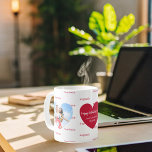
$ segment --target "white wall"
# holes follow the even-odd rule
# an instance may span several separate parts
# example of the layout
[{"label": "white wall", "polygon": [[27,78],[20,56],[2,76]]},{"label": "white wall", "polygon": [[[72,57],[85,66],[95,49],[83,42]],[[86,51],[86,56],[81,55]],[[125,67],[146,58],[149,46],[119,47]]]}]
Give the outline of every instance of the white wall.
[{"label": "white wall", "polygon": [[[14,55],[14,20],[13,15],[11,11],[11,0],[0,0],[0,88],[4,82],[3,80],[5,79],[5,84],[7,84],[13,82],[14,78],[14,69],[13,65]],[[21,78],[21,82],[22,86],[29,86],[31,83],[31,65],[29,57],[30,49],[29,47],[25,45],[21,42],[20,45],[20,60]],[[20,38],[24,35],[28,35],[29,32],[30,34],[31,28],[30,30],[31,24],[31,20],[29,16],[30,8],[28,4],[28,0],[21,0],[21,9],[19,17],[20,29]],[[6,78],[7,75],[7,80]]]}]

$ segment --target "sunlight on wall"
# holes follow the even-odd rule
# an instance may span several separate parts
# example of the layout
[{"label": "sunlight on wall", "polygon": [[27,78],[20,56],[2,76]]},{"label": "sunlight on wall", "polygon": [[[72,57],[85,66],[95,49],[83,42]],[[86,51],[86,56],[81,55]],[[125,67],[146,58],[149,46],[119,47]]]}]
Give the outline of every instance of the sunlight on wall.
[{"label": "sunlight on wall", "polygon": [[[0,58],[4,60],[5,61],[4,63],[1,59],[0,61],[0,65],[3,65],[3,68],[0,68],[0,86],[2,81],[3,82],[4,82],[3,79],[5,79],[5,83],[7,84],[7,85],[12,83],[14,79],[14,69],[13,65],[14,53],[14,23],[13,16],[11,8],[11,0],[0,0],[0,21],[1,19],[0,28]],[[20,60],[21,78],[21,84],[24,86],[29,86],[31,83],[31,65],[29,57],[30,49],[21,42],[20,45],[20,56],[21,62]],[[28,5],[28,0],[22,0],[20,5],[21,7],[20,16],[19,14],[20,30],[20,38],[22,38],[22,36],[26,34],[27,35],[31,30],[30,25],[31,27],[31,21],[29,16],[30,8]],[[2,77],[1,74],[1,73],[3,73]],[[7,80],[6,82],[6,78],[7,76]],[[6,70],[1,70],[4,69]]]}]

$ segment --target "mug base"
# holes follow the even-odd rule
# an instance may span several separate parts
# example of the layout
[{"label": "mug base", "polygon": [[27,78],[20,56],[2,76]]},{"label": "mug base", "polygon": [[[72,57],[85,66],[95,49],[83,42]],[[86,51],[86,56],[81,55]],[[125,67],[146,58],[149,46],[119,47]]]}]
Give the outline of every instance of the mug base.
[{"label": "mug base", "polygon": [[85,143],[94,141],[98,138],[96,136],[96,138],[88,140],[78,141],[74,141],[62,140],[63,141],[56,139],[55,138],[56,141],[66,143]]}]

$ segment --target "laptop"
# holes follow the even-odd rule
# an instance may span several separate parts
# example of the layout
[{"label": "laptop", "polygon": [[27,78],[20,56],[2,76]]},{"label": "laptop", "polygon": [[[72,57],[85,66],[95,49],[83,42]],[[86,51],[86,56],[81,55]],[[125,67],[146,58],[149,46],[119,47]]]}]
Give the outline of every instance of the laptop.
[{"label": "laptop", "polygon": [[133,142],[128,143],[117,145],[112,145],[104,146],[92,147],[88,147],[78,148],[77,147],[76,152],[151,152],[152,150],[152,141],[150,140],[151,141],[147,141]]},{"label": "laptop", "polygon": [[99,103],[99,108],[98,119],[99,127],[109,126],[124,125],[128,124],[148,122],[152,122],[152,47],[123,47],[120,51],[115,66],[113,74],[113,76],[109,85],[108,91],[107,94],[106,101],[102,102]]}]

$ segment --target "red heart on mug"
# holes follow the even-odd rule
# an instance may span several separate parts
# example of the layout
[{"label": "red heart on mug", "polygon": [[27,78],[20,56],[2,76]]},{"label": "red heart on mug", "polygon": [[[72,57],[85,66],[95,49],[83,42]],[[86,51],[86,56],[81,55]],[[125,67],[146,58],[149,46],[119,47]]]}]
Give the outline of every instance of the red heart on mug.
[{"label": "red heart on mug", "polygon": [[89,127],[93,129],[95,127],[98,117],[98,102],[95,102],[93,106],[93,107],[89,104],[84,104],[80,109],[80,114],[81,118],[85,124]]}]

